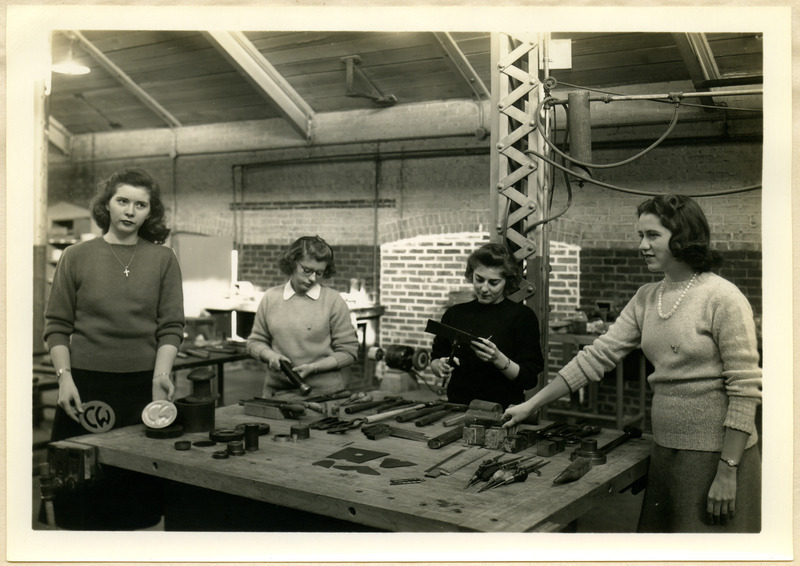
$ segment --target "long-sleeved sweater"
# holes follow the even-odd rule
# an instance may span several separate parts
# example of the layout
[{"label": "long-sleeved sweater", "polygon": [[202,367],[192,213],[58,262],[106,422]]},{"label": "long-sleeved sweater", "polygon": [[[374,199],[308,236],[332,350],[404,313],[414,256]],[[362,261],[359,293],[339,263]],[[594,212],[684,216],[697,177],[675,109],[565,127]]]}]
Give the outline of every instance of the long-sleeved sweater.
[{"label": "long-sleeved sweater", "polygon": [[320,287],[320,295],[316,300],[306,295],[293,294],[288,299],[284,299],[285,284],[267,289],[258,306],[251,333],[247,340],[247,351],[253,358],[262,359],[261,354],[270,350],[288,357],[295,366],[314,362],[331,355],[335,356],[339,369],[352,364],[357,358],[358,341],[348,307],[338,292],[328,287]]},{"label": "long-sleeved sweater", "polygon": [[[158,347],[168,344],[178,347],[183,339],[184,317],[182,279],[177,258],[172,249],[140,239],[136,246],[109,244],[101,237],[66,247],[57,265],[45,314],[44,339],[49,349],[58,344],[69,347],[72,366],[86,370],[116,372],[146,371],[153,368]],[[119,260],[129,261],[133,255],[127,278]]]},{"label": "long-sleeved sweater", "polygon": [[[653,390],[651,415],[654,438],[659,445],[669,448],[704,451],[721,451],[725,427],[750,433],[746,447],[756,444],[755,411],[761,400],[762,373],[759,364],[755,326],[751,306],[735,285],[713,273],[708,272],[699,275],[671,317],[665,320],[659,317],[657,304],[661,282],[643,285],[607,332],[581,351],[560,372],[573,392],[591,380],[597,381],[629,352],[639,346],[655,368],[648,381]],[[662,310],[666,314],[672,308],[687,282],[668,282],[665,287]]]},{"label": "long-sleeved sweater", "polygon": [[[499,304],[481,304],[477,300],[452,306],[442,315],[442,323],[458,328],[477,336],[491,339],[502,353],[519,365],[519,372],[515,380],[509,380],[493,363],[480,361],[468,345],[460,345],[456,354],[460,363],[454,370],[448,386],[448,401],[467,404],[476,399],[497,402],[506,407],[512,403],[524,402],[524,390],[536,387],[538,374],[543,370],[544,363],[539,340],[540,336],[538,320],[534,312],[528,307],[505,298]],[[432,358],[450,357],[451,346],[447,341],[437,336],[433,340]]]}]

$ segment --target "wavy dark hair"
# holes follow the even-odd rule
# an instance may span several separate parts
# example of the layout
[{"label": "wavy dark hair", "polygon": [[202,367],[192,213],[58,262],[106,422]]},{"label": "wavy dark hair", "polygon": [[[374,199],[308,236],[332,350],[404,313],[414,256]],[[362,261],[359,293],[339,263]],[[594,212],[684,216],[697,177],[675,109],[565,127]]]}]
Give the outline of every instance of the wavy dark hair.
[{"label": "wavy dark hair", "polygon": [[282,255],[278,262],[278,266],[281,272],[287,276],[291,276],[295,269],[298,262],[304,257],[312,258],[316,261],[327,263],[324,271],[323,278],[328,278],[336,273],[334,261],[334,253],[332,248],[325,240],[318,236],[303,236],[294,241]]},{"label": "wavy dark hair", "polygon": [[659,218],[663,226],[670,230],[672,234],[669,243],[669,248],[676,259],[684,262],[700,273],[710,271],[722,265],[723,259],[720,253],[716,250],[711,248],[710,239],[710,227],[704,212],[694,199],[683,195],[668,194],[655,197],[641,203],[637,208],[637,218],[644,214],[653,214]]},{"label": "wavy dark hair", "polygon": [[160,188],[153,178],[144,170],[137,168],[124,168],[98,183],[96,192],[90,203],[90,208],[93,218],[104,234],[108,232],[110,225],[110,216],[107,206],[119,186],[124,184],[144,188],[148,192],[150,199],[150,214],[138,231],[139,237],[155,244],[163,244],[171,231],[166,225],[165,209],[160,194]]},{"label": "wavy dark hair", "polygon": [[467,260],[467,264],[465,272],[465,278],[472,283],[475,270],[480,265],[490,268],[498,268],[506,281],[504,292],[507,296],[519,289],[522,273],[520,265],[506,245],[491,243],[482,246],[471,253]]}]

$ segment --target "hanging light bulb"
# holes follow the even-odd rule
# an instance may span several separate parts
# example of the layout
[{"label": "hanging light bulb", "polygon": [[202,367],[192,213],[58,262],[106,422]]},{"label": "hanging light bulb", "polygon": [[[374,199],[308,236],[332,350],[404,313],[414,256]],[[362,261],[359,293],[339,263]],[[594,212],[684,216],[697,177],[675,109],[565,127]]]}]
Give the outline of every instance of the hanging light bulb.
[{"label": "hanging light bulb", "polygon": [[53,64],[51,68],[53,72],[68,75],[82,75],[90,73],[90,68],[77,62],[73,58],[73,47],[75,40],[74,38],[70,40],[68,55],[67,58],[58,63]]}]

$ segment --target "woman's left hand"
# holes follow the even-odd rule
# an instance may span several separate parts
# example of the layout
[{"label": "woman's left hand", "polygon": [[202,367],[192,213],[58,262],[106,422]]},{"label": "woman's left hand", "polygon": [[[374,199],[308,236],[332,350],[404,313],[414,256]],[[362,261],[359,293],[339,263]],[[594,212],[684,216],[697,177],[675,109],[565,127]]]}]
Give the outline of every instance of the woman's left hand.
[{"label": "woman's left hand", "polygon": [[172,401],[175,391],[175,386],[170,378],[169,374],[161,374],[154,378],[152,384],[152,397],[153,401],[162,400]]},{"label": "woman's left hand", "polygon": [[485,362],[494,363],[500,355],[500,352],[496,345],[488,339],[484,338],[479,338],[479,340],[472,340],[470,343],[472,349],[480,360]]},{"label": "woman's left hand", "polygon": [[707,515],[710,523],[723,525],[734,518],[735,514],[735,504],[737,480],[736,473],[736,468],[732,468],[721,462],[708,494],[707,507]]},{"label": "woman's left hand", "polygon": [[293,368],[293,369],[303,380],[317,373],[317,366],[315,362],[311,364],[302,364]]}]

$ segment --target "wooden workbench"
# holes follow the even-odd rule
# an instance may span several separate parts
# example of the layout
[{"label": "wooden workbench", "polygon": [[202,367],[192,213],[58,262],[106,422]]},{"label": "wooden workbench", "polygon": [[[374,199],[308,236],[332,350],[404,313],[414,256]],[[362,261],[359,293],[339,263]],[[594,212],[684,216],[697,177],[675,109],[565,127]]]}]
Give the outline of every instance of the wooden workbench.
[{"label": "wooden workbench", "polygon": [[[340,435],[312,429],[310,439],[285,442],[273,441],[273,434],[288,434],[295,420],[263,419],[245,414],[242,406],[232,405],[216,409],[215,428],[232,428],[244,422],[269,422],[271,431],[260,439],[260,450],[220,460],[212,458],[212,453],[225,447],[221,444],[211,447],[193,447],[188,452],[174,449],[175,439],[152,439],[145,436],[143,424],[101,434],[82,436],[64,442],[96,446],[98,462],[196,486],[396,532],[500,532],[559,531],[582,514],[645,475],[651,440],[647,438],[629,441],[608,454],[608,463],[592,468],[581,480],[567,485],[553,485],[553,479],[568,465],[571,448],[553,457],[541,471],[541,477],[532,474],[527,481],[477,493],[478,486],[463,489],[481,459],[447,476],[426,477],[424,472],[465,447],[460,440],[435,451],[424,443],[393,437],[370,440],[357,428]],[[336,459],[336,465],[369,466],[377,475],[314,465],[346,447],[389,454],[362,464]],[[422,427],[390,421],[390,425],[423,432],[431,438],[446,430],[440,423]],[[596,437],[600,447],[617,437],[621,432],[603,429]],[[379,466],[385,458],[414,462],[414,466],[386,468]],[[390,479],[423,478],[422,483],[390,485]],[[206,433],[187,433],[179,439],[195,441],[208,438]],[[310,411],[299,422],[310,423],[322,417]],[[533,447],[518,455],[536,455]],[[500,452],[491,450],[490,457]]]}]

